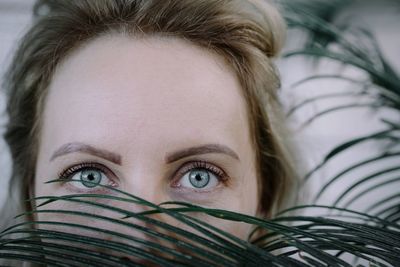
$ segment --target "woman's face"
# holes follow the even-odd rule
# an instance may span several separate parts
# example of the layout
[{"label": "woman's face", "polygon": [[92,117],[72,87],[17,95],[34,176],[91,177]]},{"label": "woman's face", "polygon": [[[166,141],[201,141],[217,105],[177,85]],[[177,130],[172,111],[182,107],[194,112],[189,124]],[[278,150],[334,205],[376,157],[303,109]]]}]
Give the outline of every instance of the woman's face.
[{"label": "woman's face", "polygon": [[[136,39],[115,34],[99,38],[72,52],[58,68],[52,80],[44,109],[34,190],[35,196],[89,193],[116,194],[112,191],[92,184],[108,185],[138,196],[157,204],[166,201],[185,201],[198,205],[256,215],[259,200],[256,170],[255,155],[251,140],[245,103],[238,80],[233,72],[219,56],[181,40],[170,38],[156,38]],[[208,218],[203,219],[245,239],[250,229],[247,225]],[[51,208],[61,209],[84,210],[89,208],[75,204],[56,202]],[[44,213],[38,215],[38,220],[68,220],[65,216]],[[43,184],[47,181],[57,178],[82,180],[80,182]],[[135,211],[143,211],[143,206],[117,203],[120,207]],[[101,222],[90,221],[91,225],[110,228],[115,227]],[[87,224],[83,218],[68,217],[69,220]],[[110,212],[97,209],[96,214]]]}]

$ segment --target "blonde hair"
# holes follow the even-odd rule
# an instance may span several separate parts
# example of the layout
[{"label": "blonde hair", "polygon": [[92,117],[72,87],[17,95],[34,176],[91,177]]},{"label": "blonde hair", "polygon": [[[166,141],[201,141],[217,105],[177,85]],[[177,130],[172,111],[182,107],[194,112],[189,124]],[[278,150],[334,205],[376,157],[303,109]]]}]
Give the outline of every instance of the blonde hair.
[{"label": "blonde hair", "polygon": [[[292,191],[296,176],[289,155],[289,146],[284,138],[283,118],[277,96],[279,85],[279,78],[272,61],[282,48],[285,34],[285,25],[276,8],[264,2],[253,0],[73,0],[66,1],[52,0],[39,0],[34,7],[35,19],[33,25],[21,42],[8,73],[5,85],[8,96],[7,110],[9,117],[5,138],[9,145],[13,161],[13,174],[11,186],[17,204],[28,198],[30,188],[34,177],[43,104],[45,100],[49,84],[56,67],[75,49],[92,39],[110,32],[138,36],[162,35],[182,38],[198,46],[206,48],[222,56],[234,70],[241,84],[246,102],[257,162],[261,195],[261,207],[266,216],[270,216],[287,204],[287,200],[293,196]],[[29,209],[29,202],[27,206],[19,209]]]}]

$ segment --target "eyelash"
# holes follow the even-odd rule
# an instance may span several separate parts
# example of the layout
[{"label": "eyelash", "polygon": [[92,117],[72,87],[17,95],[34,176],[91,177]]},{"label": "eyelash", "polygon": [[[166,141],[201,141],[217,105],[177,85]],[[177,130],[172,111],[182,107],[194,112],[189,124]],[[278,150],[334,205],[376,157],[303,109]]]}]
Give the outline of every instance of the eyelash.
[{"label": "eyelash", "polygon": [[173,175],[173,180],[174,182],[178,182],[181,177],[188,172],[195,169],[204,169],[216,175],[219,180],[219,181],[224,183],[227,182],[228,178],[227,174],[220,168],[216,166],[205,161],[191,161],[185,163],[179,167],[177,172]]},{"label": "eyelash", "polygon": [[[203,169],[209,171],[217,177],[220,182],[226,184],[229,179],[228,175],[220,168],[216,166],[205,161],[190,161],[182,164],[174,174],[171,181],[172,186],[176,185],[185,174],[190,171],[196,169]],[[78,172],[88,169],[94,169],[103,172],[108,177],[113,180],[112,176],[116,176],[108,168],[101,164],[93,162],[85,162],[79,164],[73,165],[65,169],[59,173],[58,178],[60,179],[67,180],[69,179]]]},{"label": "eyelash", "polygon": [[86,169],[93,169],[101,171],[108,175],[112,174],[112,172],[106,167],[100,164],[92,162],[84,162],[86,163],[82,163],[75,165],[71,166],[62,171],[58,176],[59,179],[63,179],[67,180],[68,179],[75,174],[80,171],[82,171]]}]

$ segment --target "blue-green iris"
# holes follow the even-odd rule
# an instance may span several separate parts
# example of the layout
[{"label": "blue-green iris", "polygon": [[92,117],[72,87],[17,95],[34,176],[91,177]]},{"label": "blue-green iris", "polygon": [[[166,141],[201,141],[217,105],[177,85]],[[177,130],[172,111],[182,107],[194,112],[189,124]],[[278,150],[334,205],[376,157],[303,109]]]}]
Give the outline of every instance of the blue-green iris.
[{"label": "blue-green iris", "polygon": [[192,185],[196,188],[204,188],[208,184],[210,180],[210,176],[208,171],[203,169],[194,169],[196,170],[192,170],[189,174],[189,180]]},{"label": "blue-green iris", "polygon": [[92,188],[98,186],[101,182],[102,176],[100,171],[94,170],[90,170],[82,170],[80,178],[82,183],[85,187]]}]

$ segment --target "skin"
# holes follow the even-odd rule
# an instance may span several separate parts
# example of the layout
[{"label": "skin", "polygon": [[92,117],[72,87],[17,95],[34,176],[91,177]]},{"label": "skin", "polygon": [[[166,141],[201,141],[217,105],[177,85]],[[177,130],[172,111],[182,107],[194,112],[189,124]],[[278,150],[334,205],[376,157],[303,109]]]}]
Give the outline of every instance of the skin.
[{"label": "skin", "polygon": [[[34,189],[34,196],[51,195],[62,195],[78,193],[101,193],[115,195],[112,191],[98,187],[87,188],[81,183],[61,183],[43,184],[50,179],[58,178],[60,173],[72,166],[82,167],[81,170],[69,171],[63,179],[80,179],[83,169],[90,172],[103,171],[101,183],[139,196],[154,203],[169,201],[186,201],[198,205],[256,215],[258,208],[258,189],[254,150],[252,146],[245,101],[241,93],[241,87],[234,73],[220,56],[179,39],[160,37],[141,39],[119,35],[107,35],[96,39],[73,51],[59,66],[51,82],[44,109]],[[147,239],[151,238],[111,224],[71,216],[41,213],[37,220],[65,220],[115,230]],[[248,225],[193,214],[241,238],[246,238],[250,230]],[[107,211],[75,204],[55,202],[45,208],[68,209],[85,211],[89,210],[105,216],[122,217]],[[195,188],[188,179],[195,169],[210,179],[205,188]],[[143,206],[125,203],[96,200],[108,204],[138,212],[146,210]],[[187,227],[161,215],[153,216],[182,228]],[[142,221],[128,220],[146,226]],[[109,241],[115,238],[104,235]]]}]

